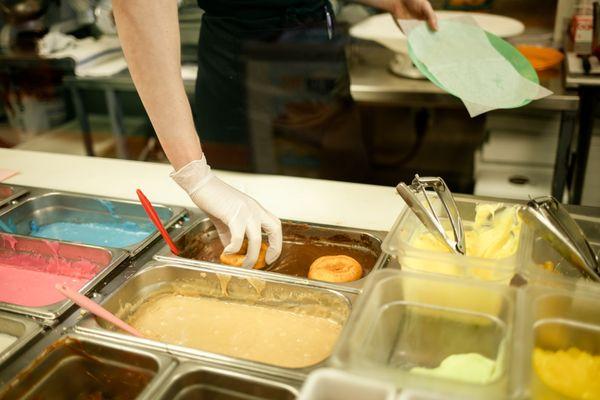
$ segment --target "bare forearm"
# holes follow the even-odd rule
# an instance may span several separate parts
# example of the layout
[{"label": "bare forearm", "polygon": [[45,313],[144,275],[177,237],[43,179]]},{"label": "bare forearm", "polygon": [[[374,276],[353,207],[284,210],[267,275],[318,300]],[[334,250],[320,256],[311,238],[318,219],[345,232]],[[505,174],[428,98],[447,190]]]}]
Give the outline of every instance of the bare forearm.
[{"label": "bare forearm", "polygon": [[113,9],[120,39],[133,81],[165,152],[176,171],[193,160],[201,159],[202,154],[200,142],[195,129],[192,114],[181,76],[180,41],[176,0],[113,0]]}]

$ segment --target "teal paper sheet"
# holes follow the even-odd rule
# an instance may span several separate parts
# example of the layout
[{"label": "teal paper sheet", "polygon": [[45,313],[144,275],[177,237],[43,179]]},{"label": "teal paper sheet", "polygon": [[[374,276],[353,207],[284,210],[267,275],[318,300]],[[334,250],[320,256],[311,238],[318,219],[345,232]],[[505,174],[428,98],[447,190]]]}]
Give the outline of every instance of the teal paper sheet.
[{"label": "teal paper sheet", "polygon": [[423,22],[411,21],[401,21],[402,27],[408,37],[409,53],[416,66],[436,85],[461,99],[472,117],[494,109],[519,107],[527,104],[533,100],[548,96],[551,92],[538,84],[537,75],[529,63],[516,49],[506,42],[482,30],[470,16],[439,20],[439,31],[433,32]]}]

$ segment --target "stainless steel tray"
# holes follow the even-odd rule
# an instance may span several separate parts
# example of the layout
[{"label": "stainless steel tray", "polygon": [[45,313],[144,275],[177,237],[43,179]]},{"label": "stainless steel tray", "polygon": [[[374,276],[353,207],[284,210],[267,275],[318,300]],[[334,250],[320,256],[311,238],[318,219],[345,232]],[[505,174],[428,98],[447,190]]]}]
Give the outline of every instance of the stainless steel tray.
[{"label": "stainless steel tray", "polygon": [[0,208],[14,200],[26,194],[29,191],[25,188],[11,185],[0,184]]},{"label": "stainless steel tray", "polygon": [[[106,277],[127,258],[127,253],[122,250],[116,249],[107,249],[98,247],[59,242],[54,242],[60,244],[56,250],[48,246],[48,242],[53,242],[48,240],[16,235],[0,234],[13,237],[17,241],[19,248],[14,250],[8,240],[0,240],[0,251],[15,254],[33,252],[39,254],[43,257],[53,258],[55,255],[54,251],[57,251],[59,256],[63,257],[69,260],[77,261],[83,258],[89,260],[102,267],[101,271],[78,291],[83,294],[87,293]],[[27,315],[45,320],[53,320],[58,318],[73,305],[72,301],[66,300],[46,306],[40,307],[34,307],[0,302],[0,310],[4,310]]]},{"label": "stainless steel tray", "polygon": [[[260,305],[263,296],[258,294],[248,282],[248,278],[265,281],[266,287],[262,293],[267,293],[271,290],[287,293],[287,304],[299,304],[292,301],[310,294],[324,307],[332,309],[332,315],[338,316],[340,321],[346,321],[350,314],[352,302],[357,296],[350,292],[343,293],[309,283],[300,284],[283,275],[266,274],[252,270],[234,270],[214,264],[202,264],[187,265],[152,261],[101,302],[105,308],[114,313],[119,313],[125,304],[134,304],[146,298],[153,293],[167,290],[174,280],[189,280],[200,279],[207,282],[207,296],[222,297],[219,276],[229,275],[233,278],[228,284],[236,290],[230,290],[228,298],[238,301],[248,300]],[[79,332],[91,333],[100,336],[113,338],[169,353],[178,356],[211,363],[227,368],[238,368],[268,375],[281,377],[297,381],[303,380],[310,371],[323,365],[327,360],[307,368],[285,368],[241,359],[180,346],[167,344],[147,339],[140,339],[115,331],[112,326],[91,316],[87,316],[74,327]]]},{"label": "stainless steel tray", "polygon": [[[41,189],[31,189],[29,197],[14,205],[9,207],[0,214],[0,220],[10,226],[14,226],[17,234],[29,235],[31,231],[30,222],[34,219],[39,226],[61,221],[82,222],[114,222],[114,217],[111,212],[129,221],[146,224],[150,222],[143,208],[138,202],[118,199],[70,193],[48,191]],[[181,219],[186,213],[185,208],[153,204],[167,229]],[[161,235],[155,229],[154,232],[140,242],[121,248],[135,256]],[[106,204],[110,205],[110,211]]]},{"label": "stainless steel tray", "polygon": [[184,362],[175,369],[162,389],[152,395],[152,399],[165,400],[179,400],[212,399],[216,398],[238,400],[253,400],[260,399],[283,400],[294,400],[298,395],[298,391],[295,387],[285,383],[237,372],[220,369],[192,362]]},{"label": "stainless steel tray", "polygon": [[[263,273],[282,275],[298,283],[311,284],[319,283],[327,287],[337,289],[341,287],[359,292],[369,274],[388,265],[389,257],[381,251],[381,243],[385,232],[371,231],[301,222],[283,220],[282,224],[284,236],[284,252],[286,243],[301,243],[305,241],[342,250],[346,249],[372,255],[374,259],[373,264],[368,267],[368,272],[359,280],[347,283],[329,283],[312,280],[304,276],[289,275],[278,271],[278,261],[259,272]],[[197,248],[211,243],[218,242],[218,235],[214,226],[208,218],[201,217],[171,231],[177,246],[182,252],[181,256],[174,256],[167,245],[163,246],[154,257],[156,260],[168,262],[178,262],[184,259],[186,264],[193,265],[204,265],[208,262],[214,265],[220,265],[234,272],[238,267],[231,267],[221,264],[218,259],[219,254],[202,255],[201,259],[186,258],[189,247]],[[307,271],[310,264],[305,267]]]},{"label": "stainless steel tray", "polygon": [[[14,399],[75,399],[87,394],[92,398],[134,398],[154,391],[161,386],[163,380],[177,364],[172,358],[152,351],[131,347],[126,344],[107,340],[99,340],[92,337],[71,333],[62,337],[48,347],[32,362],[26,366],[0,390],[0,398],[7,400]],[[137,383],[135,378],[149,380],[141,383],[127,394],[118,392],[126,390],[124,382]]]},{"label": "stainless steel tray", "polygon": [[8,334],[17,338],[17,340],[3,351],[0,351],[0,365],[18,353],[22,349],[32,340],[44,330],[41,325],[31,320],[8,313],[0,312],[0,333]]}]

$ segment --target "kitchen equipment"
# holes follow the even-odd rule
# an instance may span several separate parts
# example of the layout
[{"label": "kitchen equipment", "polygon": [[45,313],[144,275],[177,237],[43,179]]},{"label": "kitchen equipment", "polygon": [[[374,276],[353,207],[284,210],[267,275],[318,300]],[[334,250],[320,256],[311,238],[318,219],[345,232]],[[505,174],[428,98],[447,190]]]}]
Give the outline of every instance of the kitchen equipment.
[{"label": "kitchen equipment", "polygon": [[143,349],[128,347],[123,344],[69,333],[48,346],[45,350],[13,379],[5,383],[0,390],[0,398],[7,400],[57,399],[56,400],[111,398],[111,399],[133,399],[157,389],[160,384],[159,377],[175,366],[172,358]]},{"label": "kitchen equipment", "polygon": [[[22,235],[30,235],[32,231],[31,221],[35,221],[36,226],[41,226],[59,222],[76,223],[101,223],[132,222],[139,225],[149,225],[144,209],[138,202],[70,193],[52,191],[40,189],[32,189],[29,196],[15,205],[3,208],[0,212],[0,220],[9,226],[14,226],[13,232]],[[158,213],[166,227],[170,227],[182,218],[186,213],[184,208],[171,206],[155,205]],[[131,245],[122,247],[134,257],[161,235],[153,229],[143,240]]]},{"label": "kitchen equipment", "polygon": [[207,366],[192,362],[182,362],[173,372],[169,380],[158,393],[153,394],[152,398],[162,400],[191,400],[216,398],[221,399],[244,400],[256,399],[293,400],[297,398],[297,389],[290,385],[249,375],[235,371],[230,371]]},{"label": "kitchen equipment", "polygon": [[0,207],[1,207],[26,194],[27,193],[27,189],[10,185],[0,184]]},{"label": "kitchen equipment", "polygon": [[[179,288],[184,288],[188,294],[200,298],[205,298],[237,304],[241,306],[250,305],[303,313],[308,316],[317,316],[344,325],[350,313],[352,294],[323,288],[309,283],[303,284],[290,281],[286,276],[268,275],[258,271],[237,268],[234,272],[218,265],[205,264],[185,265],[184,261],[167,263],[153,262],[148,263],[116,290],[115,290],[101,303],[104,308],[126,320],[129,315],[135,313],[136,309],[131,305],[138,305],[158,294],[172,293]],[[113,325],[92,316],[88,316],[77,324],[77,331],[117,339],[129,343],[143,345],[169,354],[217,364],[224,367],[234,367],[271,376],[276,376],[298,381],[303,380],[308,373],[324,364],[326,359],[314,365],[295,368],[284,367],[201,350],[196,348],[145,339],[141,339],[119,332]]]},{"label": "kitchen equipment", "polygon": [[396,390],[394,386],[388,383],[364,377],[337,369],[327,368],[322,368],[311,373],[306,380],[299,395],[298,400],[314,400],[318,399],[337,400],[344,400],[348,399],[359,400],[394,400],[396,397]]},{"label": "kitchen equipment", "polygon": [[7,24],[0,29],[0,49],[7,53],[13,52],[18,53],[22,52],[35,53],[37,40],[43,36],[48,31],[48,27],[45,18],[50,2],[47,0],[3,0],[0,4],[0,14]]},{"label": "kitchen equipment", "polygon": [[520,213],[524,221],[539,232],[541,236],[545,239],[564,257],[580,270],[581,274],[595,281],[600,282],[600,262],[598,256],[580,228],[562,205],[552,197],[548,196],[533,199],[528,202],[527,207],[521,208]]},{"label": "kitchen equipment", "polygon": [[[432,234],[448,247],[453,253],[465,255],[466,251],[465,238],[463,224],[455,202],[451,192],[441,177],[421,177],[417,174],[410,185],[407,185],[403,182],[397,185],[396,189],[410,208]],[[427,193],[429,189],[432,189],[441,203],[451,225],[453,237],[449,236]],[[423,194],[425,202],[422,202],[416,195]]]},{"label": "kitchen equipment", "polygon": [[[69,243],[65,243],[15,235],[2,234],[0,238],[0,254],[7,260],[16,259],[20,257],[30,257],[39,265],[43,260],[51,269],[55,259],[60,259],[63,264],[70,263],[77,269],[77,264],[83,261],[97,266],[97,273],[79,289],[79,293],[86,294],[105,278],[127,258],[127,254],[123,251],[118,249],[107,249]],[[43,319],[48,321],[58,318],[70,308],[73,304],[69,299],[64,299],[55,303],[37,306],[31,306],[6,302],[0,302],[0,309]],[[26,269],[30,266],[24,265],[16,268]],[[32,264],[32,268],[38,268]]]},{"label": "kitchen equipment", "polygon": [[[470,256],[448,252],[423,249],[416,243],[423,234],[429,234],[423,224],[412,210],[407,207],[400,214],[384,240],[382,246],[383,251],[393,257],[403,270],[408,270],[433,276],[453,276],[468,280],[478,280],[491,281],[508,285],[516,274],[520,274],[524,267],[524,260],[529,260],[532,239],[529,227],[523,223],[513,252],[496,258],[489,258]],[[491,207],[497,207],[500,203],[506,208],[513,207],[520,203],[504,199],[479,197],[462,195],[455,195],[454,199],[466,231],[472,230],[475,224],[478,206]],[[443,215],[443,206],[436,196],[431,202],[438,211],[438,215]],[[445,217],[441,222],[446,229],[451,230],[450,223]]]},{"label": "kitchen equipment", "polygon": [[[510,351],[515,323],[515,292],[514,288],[487,282],[468,282],[460,279],[432,276],[388,269],[376,272],[369,280],[335,350],[330,365],[356,374],[390,382],[403,389],[414,389],[443,394],[449,397],[460,395],[462,399],[509,399],[508,390]],[[486,358],[487,362],[494,365],[494,371],[480,381],[471,381],[473,374],[464,374],[462,378],[449,374],[444,377],[421,373],[423,368],[434,369],[449,357],[475,353]]]},{"label": "kitchen equipment", "polygon": [[32,320],[9,313],[0,312],[0,334],[9,335],[15,337],[16,339],[13,343],[6,348],[0,351],[0,365],[16,354],[41,333],[43,329],[40,325]]},{"label": "kitchen equipment", "polygon": [[546,47],[531,45],[521,44],[516,46],[517,50],[523,54],[532,65],[536,71],[542,71],[554,68],[562,62],[564,58],[564,54],[558,50],[550,47]]},{"label": "kitchen equipment", "polygon": [[[592,364],[582,358],[575,362],[564,354],[573,351],[597,357],[600,353],[600,315],[598,309],[600,295],[595,286],[588,283],[569,288],[552,288],[545,285],[532,284],[526,287],[519,305],[525,336],[517,342],[514,351],[515,357],[512,372],[522,388],[519,398],[544,399],[560,399],[585,398],[556,392],[556,387],[571,388],[586,384],[598,388],[598,384]],[[550,353],[547,360],[552,359],[552,353],[563,352],[563,357],[557,357],[559,365],[553,381],[543,380],[534,366],[536,350]],[[588,369],[589,373],[575,376],[579,371],[575,371],[570,368],[573,363],[582,369]],[[541,369],[551,369],[557,366],[549,365]],[[588,398],[598,398],[591,393]]]},{"label": "kitchen equipment", "polygon": [[[389,263],[389,257],[381,252],[381,240],[385,234],[380,232],[285,220],[282,222],[283,240],[283,251],[279,259],[269,266],[264,267],[261,272],[288,278],[301,283],[309,283],[331,288],[342,288],[355,291],[360,290],[370,273],[375,270],[387,267]],[[189,264],[203,266],[208,262],[228,270],[235,271],[239,268],[221,264],[219,256],[223,250],[216,229],[208,217],[203,216],[175,228],[171,233],[177,246],[182,252],[179,256],[175,256],[166,245],[153,257],[158,260],[171,262],[184,261]],[[345,255],[355,258],[363,267],[363,277],[355,281],[344,283],[333,283],[311,280],[307,278],[310,265],[318,257],[324,255]]]}]

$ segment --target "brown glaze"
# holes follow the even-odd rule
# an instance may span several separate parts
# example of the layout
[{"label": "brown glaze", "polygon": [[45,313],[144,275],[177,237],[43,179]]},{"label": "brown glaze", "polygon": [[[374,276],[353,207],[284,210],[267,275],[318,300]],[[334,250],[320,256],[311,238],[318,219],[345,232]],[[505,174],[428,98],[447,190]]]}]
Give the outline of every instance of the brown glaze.
[{"label": "brown glaze", "polygon": [[[13,399],[29,399],[38,400],[66,398],[80,400],[123,400],[136,398],[147,385],[154,375],[152,372],[138,368],[126,368],[120,363],[110,360],[102,360],[87,352],[83,343],[71,338],[67,338],[59,341],[48,347],[36,361],[21,373],[7,386],[6,391],[0,391],[0,398]],[[49,359],[54,364],[49,371],[45,371],[40,375],[36,370],[49,363]],[[55,352],[67,353],[52,361]]]},{"label": "brown glaze", "polygon": [[[307,237],[298,232],[297,225],[292,228],[284,226],[284,233],[282,253],[277,261],[262,270],[300,277],[307,277],[310,266],[316,259],[323,256],[344,255],[351,257],[360,263],[363,269],[363,276],[367,275],[373,268],[378,257],[377,249],[373,249],[368,237],[364,234],[359,241],[346,235],[338,234],[327,238]],[[185,240],[181,256],[197,260],[220,263],[219,258],[224,248],[218,238],[205,232],[200,232]]]}]

